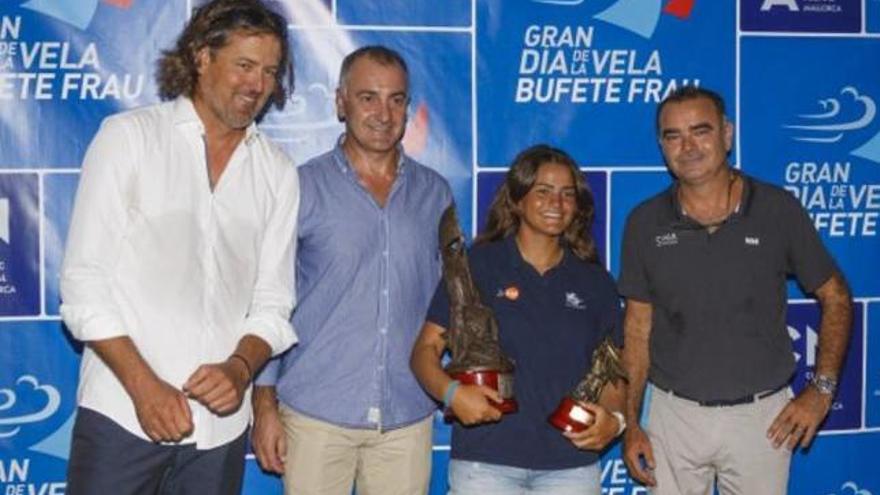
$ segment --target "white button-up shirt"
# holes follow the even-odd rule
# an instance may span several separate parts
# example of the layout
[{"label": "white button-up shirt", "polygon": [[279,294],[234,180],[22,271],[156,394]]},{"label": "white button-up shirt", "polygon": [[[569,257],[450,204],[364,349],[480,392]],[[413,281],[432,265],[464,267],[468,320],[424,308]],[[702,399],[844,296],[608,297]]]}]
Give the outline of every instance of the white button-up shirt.
[{"label": "white button-up shirt", "polygon": [[[268,343],[276,355],[297,341],[288,319],[294,303],[293,274],[299,188],[297,172],[291,161],[252,124],[233,154],[214,190],[210,189],[202,124],[189,98],[117,114],[105,120],[85,156],[61,273],[62,317],[75,338],[85,342],[128,335],[160,379],[180,388],[199,365],[227,360],[244,334],[254,334]],[[115,374],[87,346],[82,361],[78,404],[108,416],[130,432],[147,439],[137,419],[133,403]],[[231,442],[245,430],[250,417],[249,394],[237,412],[221,418],[191,399],[195,433],[183,442],[194,442],[202,450]]]}]

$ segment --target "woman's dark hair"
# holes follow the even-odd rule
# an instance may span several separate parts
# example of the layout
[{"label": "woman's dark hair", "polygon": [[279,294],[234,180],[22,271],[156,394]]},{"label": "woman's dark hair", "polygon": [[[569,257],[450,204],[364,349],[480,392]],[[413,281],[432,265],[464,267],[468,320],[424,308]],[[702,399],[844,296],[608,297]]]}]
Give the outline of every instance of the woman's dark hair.
[{"label": "woman's dark hair", "polygon": [[476,244],[498,241],[517,232],[521,222],[518,204],[534,186],[539,168],[544,164],[553,163],[565,166],[570,170],[575,184],[576,198],[576,208],[572,222],[562,234],[562,242],[569,247],[578,258],[591,262],[599,262],[595,243],[590,231],[594,219],[595,207],[593,196],[575,161],[565,151],[543,144],[539,144],[526,149],[515,158],[505,178],[504,182],[497,192],[491,204],[485,229],[475,240]]}]

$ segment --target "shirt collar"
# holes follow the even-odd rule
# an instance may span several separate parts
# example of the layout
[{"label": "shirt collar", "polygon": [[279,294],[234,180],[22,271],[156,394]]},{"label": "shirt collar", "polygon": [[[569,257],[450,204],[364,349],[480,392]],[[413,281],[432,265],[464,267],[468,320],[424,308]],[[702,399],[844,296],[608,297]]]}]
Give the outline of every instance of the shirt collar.
[{"label": "shirt collar", "polygon": [[[537,273],[534,268],[524,259],[515,241],[516,233],[512,233],[500,241],[504,243],[507,255],[511,268],[518,270],[527,270],[534,273]],[[549,274],[559,269],[563,269],[570,263],[570,259],[573,255],[568,247],[563,242],[563,256],[559,263],[544,273],[545,278]]]},{"label": "shirt collar", "polygon": [[[345,175],[354,170],[342,147],[343,144],[346,137],[346,133],[342,133],[337,139],[337,141],[332,153],[334,158],[334,162]],[[399,179],[405,172],[407,168],[407,164],[410,159],[406,154],[401,144],[397,144],[398,153],[397,176]]]},{"label": "shirt collar", "polygon": [[[665,191],[667,208],[665,217],[668,222],[681,223],[694,223],[694,221],[682,213],[682,207],[679,201],[678,194],[679,181],[675,180]],[[754,188],[753,179],[736,169],[731,168],[732,173],[740,178],[743,185],[742,193],[737,210],[730,215],[729,220],[734,220],[748,216],[752,201]]]},{"label": "shirt collar", "polygon": [[[196,126],[202,135],[205,131],[204,126],[190,98],[185,96],[178,96],[172,103],[173,107],[172,112],[174,125],[185,126],[192,125]],[[244,142],[249,145],[260,134],[255,122],[251,122],[245,130]]]}]

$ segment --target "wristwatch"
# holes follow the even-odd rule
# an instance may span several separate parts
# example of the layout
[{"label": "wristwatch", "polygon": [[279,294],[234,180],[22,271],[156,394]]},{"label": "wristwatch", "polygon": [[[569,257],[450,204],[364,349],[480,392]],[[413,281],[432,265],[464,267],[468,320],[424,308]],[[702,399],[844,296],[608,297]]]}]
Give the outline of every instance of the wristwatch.
[{"label": "wristwatch", "polygon": [[837,379],[828,375],[819,374],[815,374],[810,381],[810,383],[820,394],[833,396],[837,388]]},{"label": "wristwatch", "polygon": [[617,432],[615,436],[619,436],[623,433],[626,428],[627,424],[624,416],[621,412],[617,411],[610,411],[612,415],[616,418],[619,424]]}]

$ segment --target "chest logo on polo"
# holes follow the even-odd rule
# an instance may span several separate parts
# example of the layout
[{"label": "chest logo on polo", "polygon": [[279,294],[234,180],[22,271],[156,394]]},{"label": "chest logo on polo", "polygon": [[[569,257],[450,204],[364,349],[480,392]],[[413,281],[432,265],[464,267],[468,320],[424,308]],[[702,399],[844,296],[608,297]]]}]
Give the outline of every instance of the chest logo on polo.
[{"label": "chest logo on polo", "polygon": [[565,292],[565,307],[581,310],[586,309],[585,301],[574,292]]},{"label": "chest logo on polo", "polygon": [[759,246],[760,244],[760,238],[756,236],[746,236],[744,239],[745,244],[749,246]]},{"label": "chest logo on polo", "polygon": [[678,238],[675,232],[670,232],[665,234],[659,235],[655,237],[655,241],[656,247],[661,247],[677,245],[678,243]]},{"label": "chest logo on polo", "polygon": [[505,298],[511,301],[516,301],[520,295],[520,291],[518,287],[514,285],[510,285],[503,288],[499,288],[496,293],[496,298]]}]

